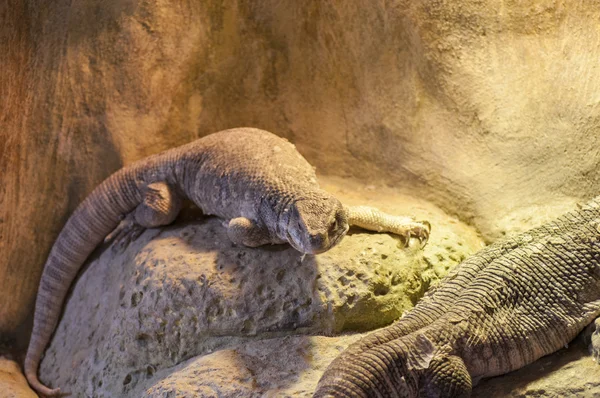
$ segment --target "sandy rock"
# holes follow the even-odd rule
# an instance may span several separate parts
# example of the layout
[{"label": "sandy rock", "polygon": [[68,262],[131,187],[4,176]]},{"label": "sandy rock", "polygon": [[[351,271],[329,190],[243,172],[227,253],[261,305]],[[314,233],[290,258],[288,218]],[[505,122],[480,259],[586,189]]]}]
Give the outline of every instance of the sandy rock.
[{"label": "sandy rock", "polygon": [[156,374],[156,377],[140,385],[133,396],[162,397],[168,396],[179,397],[254,397],[282,398],[287,397],[311,397],[321,376],[331,361],[348,345],[357,340],[362,335],[354,335],[331,338],[326,337],[290,336],[247,343],[231,349],[222,350],[206,356],[193,358],[179,365]]},{"label": "sandy rock", "polygon": [[447,216],[434,206],[418,199],[395,194],[393,189],[384,187],[361,187],[352,180],[324,179],[326,187],[345,203],[366,202],[394,214],[414,214],[419,219],[428,219],[433,225],[431,240],[422,252],[413,246],[406,249],[398,248],[399,241],[390,235],[354,230],[335,248],[318,256],[303,256],[285,244],[257,249],[234,246],[228,239],[221,220],[210,218],[147,231],[121,253],[116,244],[100,252],[76,283],[54,338],[41,365],[40,379],[65,391],[88,396],[112,396],[132,393],[137,387],[163,369],[168,369],[190,358],[240,344],[245,341],[296,334],[330,334],[344,331],[369,330],[391,323],[420,298],[431,283],[435,283],[454,265],[481,247],[481,240],[473,230]]},{"label": "sandy rock", "polygon": [[1,356],[0,357],[0,396],[7,398],[36,398],[37,396],[28,385],[20,367],[18,366],[16,362],[11,359]]}]

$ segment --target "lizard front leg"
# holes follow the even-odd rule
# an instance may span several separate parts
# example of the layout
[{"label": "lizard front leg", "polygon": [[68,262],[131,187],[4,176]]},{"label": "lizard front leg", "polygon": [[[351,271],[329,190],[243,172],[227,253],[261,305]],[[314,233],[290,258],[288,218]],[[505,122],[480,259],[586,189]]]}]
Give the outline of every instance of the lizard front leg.
[{"label": "lizard front leg", "polygon": [[430,223],[426,221],[416,221],[410,217],[391,215],[383,212],[376,208],[367,206],[346,206],[346,210],[348,217],[348,222],[350,226],[357,226],[369,230],[379,232],[389,232],[403,237],[405,246],[408,246],[411,237],[415,237],[420,241],[421,247],[425,246],[429,238],[431,227]]},{"label": "lizard front leg", "polygon": [[173,222],[181,209],[182,201],[175,191],[167,184],[163,182],[156,182],[148,185],[144,188],[143,197],[143,201],[130,213],[126,215],[117,227],[106,237],[105,241],[114,240],[119,243],[113,247],[123,249],[132,241],[138,238],[146,228],[152,228],[169,224]]},{"label": "lizard front leg", "polygon": [[239,217],[230,220],[226,226],[229,239],[235,244],[251,247],[256,247],[268,244],[273,244],[286,243],[279,239],[273,239],[267,228],[245,217]]}]

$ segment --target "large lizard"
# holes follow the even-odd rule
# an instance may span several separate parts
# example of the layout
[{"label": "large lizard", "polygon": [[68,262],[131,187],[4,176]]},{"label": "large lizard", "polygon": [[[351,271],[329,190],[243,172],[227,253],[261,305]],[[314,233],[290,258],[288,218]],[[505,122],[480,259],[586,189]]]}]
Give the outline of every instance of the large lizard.
[{"label": "large lizard", "polygon": [[[481,378],[503,374],[524,366],[565,346],[587,325],[600,315],[600,196],[588,204],[545,225],[487,247],[459,265],[441,281],[437,288],[430,290],[418,304],[395,324],[368,335],[351,346],[332,362],[320,380],[314,397],[469,397],[474,384]],[[599,321],[592,325],[596,330],[591,346],[595,359],[600,359]]]},{"label": "large lizard", "polygon": [[152,228],[172,223],[179,212],[183,199],[190,199],[206,214],[226,219],[228,236],[234,243],[252,247],[268,244],[288,243],[300,252],[314,254],[328,250],[338,243],[352,225],[372,230],[390,232],[402,236],[407,243],[412,236],[418,238],[422,245],[427,241],[430,231],[430,223],[413,221],[410,217],[392,216],[367,206],[347,207],[319,187],[314,169],[287,140],[262,130],[247,128],[238,128],[215,133],[190,143],[141,160],[116,172],[99,185],[77,208],[67,221],[51,250],[43,271],[36,302],[33,331],[25,361],[25,374],[31,386],[39,393],[49,396],[60,394],[60,389],[49,389],[38,380],[37,371],[41,356],[56,326],[67,291],[85,260],[103,240],[113,237],[125,240],[141,228]]}]

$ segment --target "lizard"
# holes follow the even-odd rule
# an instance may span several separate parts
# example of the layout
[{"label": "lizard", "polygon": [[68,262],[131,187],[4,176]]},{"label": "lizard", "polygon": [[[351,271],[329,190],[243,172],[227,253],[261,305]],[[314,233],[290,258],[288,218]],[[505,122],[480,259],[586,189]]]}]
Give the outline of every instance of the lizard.
[{"label": "lizard", "polygon": [[94,189],[69,217],[51,249],[43,270],[35,304],[33,329],[24,364],[25,375],[29,383],[38,393],[48,396],[60,395],[60,388],[48,388],[39,380],[37,372],[42,355],[57,325],[63,303],[71,284],[88,256],[105,240],[127,242],[145,228],[153,228],[173,223],[186,199],[199,207],[204,214],[223,218],[229,239],[235,244],[253,247],[269,244],[287,243],[303,254],[318,254],[335,247],[352,225],[380,232],[388,232],[402,236],[405,244],[412,238],[418,239],[423,248],[429,237],[431,226],[427,221],[414,221],[411,217],[389,215],[369,206],[346,206],[319,186],[314,169],[289,141],[269,132],[253,128],[235,128],[207,135],[192,142],[137,161],[115,172]]},{"label": "lizard", "polygon": [[[313,396],[317,398],[364,397],[470,397],[473,387],[480,379],[504,374],[522,367],[565,346],[589,324],[600,316],[600,196],[579,208],[541,226],[489,245],[465,260],[450,272],[409,311],[392,325],[369,334],[351,345],[331,362],[319,381]],[[590,349],[595,360],[600,359],[600,338],[591,340]],[[600,330],[599,320],[589,326],[597,337]]]}]

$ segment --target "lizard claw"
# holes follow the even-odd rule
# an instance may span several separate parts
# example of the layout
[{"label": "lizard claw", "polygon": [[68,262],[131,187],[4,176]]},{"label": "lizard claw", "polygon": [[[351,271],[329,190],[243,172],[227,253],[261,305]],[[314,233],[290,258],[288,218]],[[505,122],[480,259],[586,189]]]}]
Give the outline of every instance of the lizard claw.
[{"label": "lizard claw", "polygon": [[137,239],[144,232],[145,228],[135,222],[133,216],[129,215],[122,220],[119,224],[104,240],[105,244],[112,241],[111,249],[113,253],[122,253],[129,244]]},{"label": "lizard claw", "polygon": [[403,241],[404,247],[408,247],[410,243],[410,238],[416,238],[419,242],[419,249],[423,249],[426,245],[429,239],[430,234],[431,230],[431,224],[427,221],[413,221],[406,230],[403,236]]},{"label": "lizard claw", "polygon": [[600,364],[600,318],[598,318],[593,322],[586,328],[585,335],[589,336],[590,342],[589,347],[589,351],[593,359],[596,363]]},{"label": "lizard claw", "polygon": [[420,244],[420,248],[423,249],[427,243],[428,242],[431,230],[431,224],[427,221],[419,221],[419,223],[426,227],[422,231],[422,235],[418,236]]}]

